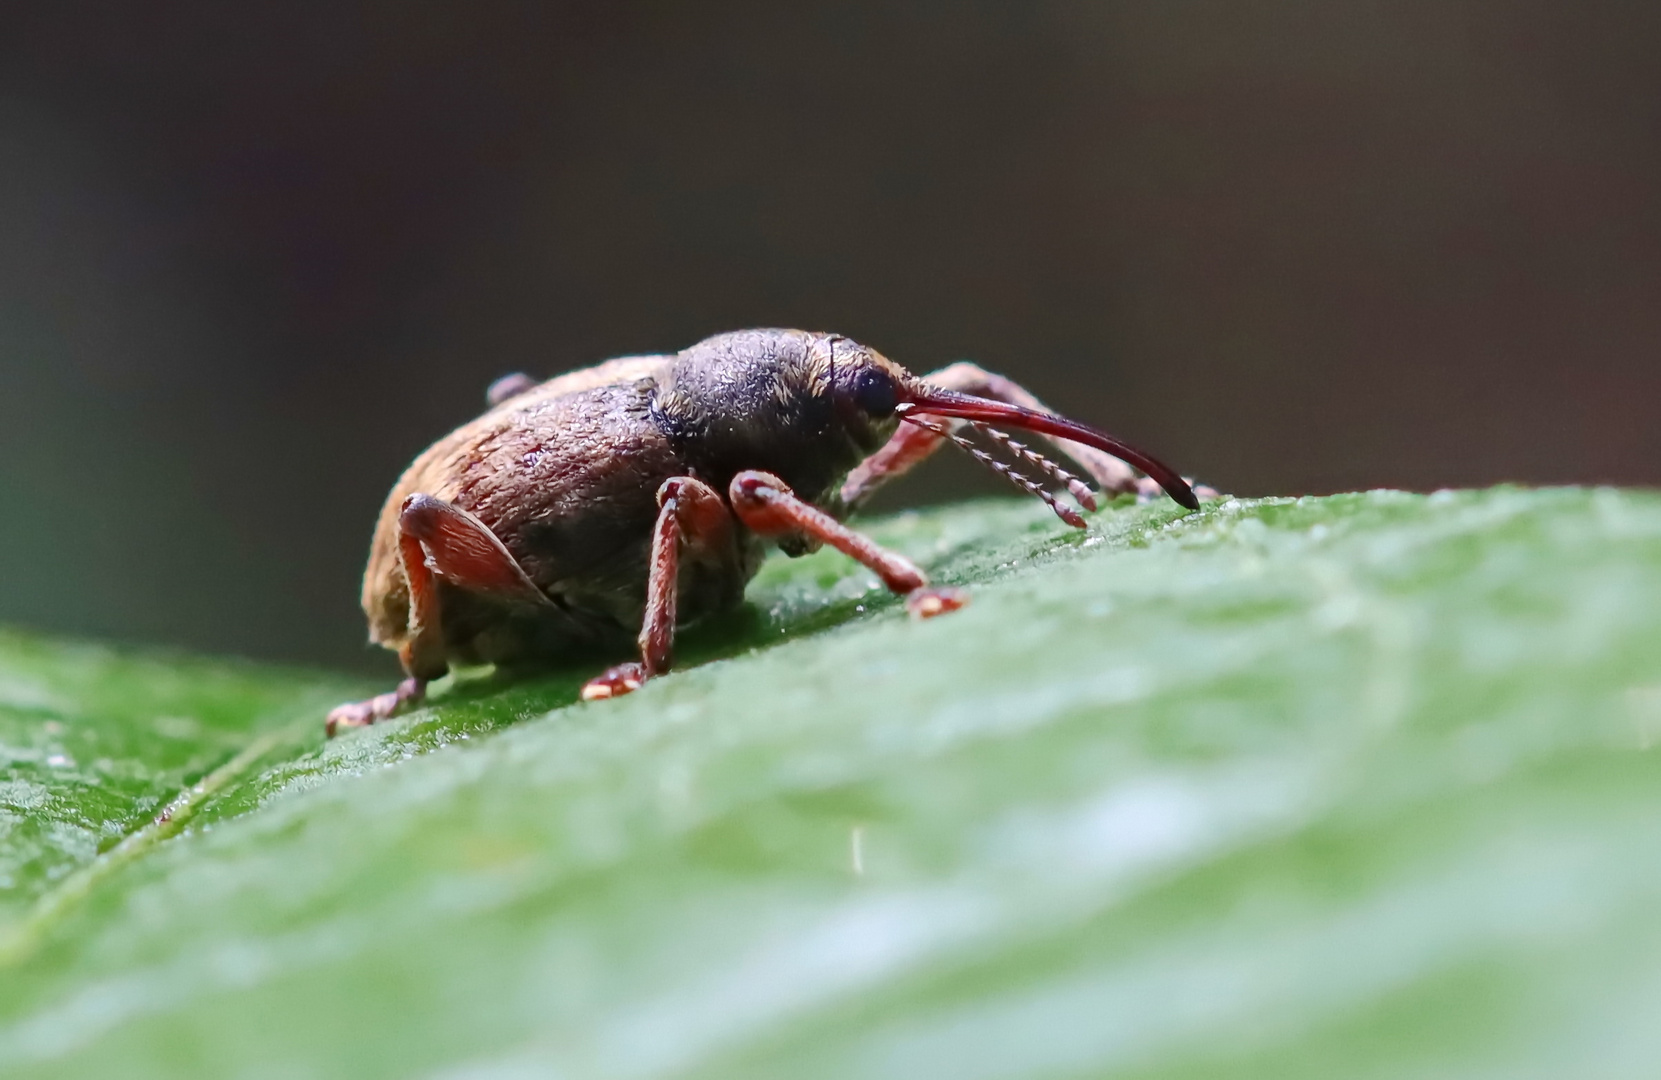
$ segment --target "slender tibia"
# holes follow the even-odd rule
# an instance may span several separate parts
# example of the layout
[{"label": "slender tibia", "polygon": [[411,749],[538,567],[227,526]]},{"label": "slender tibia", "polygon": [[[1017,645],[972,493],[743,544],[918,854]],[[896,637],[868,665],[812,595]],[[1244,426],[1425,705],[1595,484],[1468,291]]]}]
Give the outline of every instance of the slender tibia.
[{"label": "slender tibia", "polygon": [[657,494],[659,508],[652,539],[645,610],[638,642],[642,660],[616,665],[585,684],[580,695],[587,701],[621,695],[635,690],[649,678],[666,672],[672,664],[672,644],[677,615],[677,585],[682,549],[721,544],[731,527],[731,517],[714,489],[691,477],[674,477],[662,483]]},{"label": "slender tibia", "polygon": [[967,603],[967,593],[955,588],[929,588],[926,577],[916,565],[897,553],[891,552],[795,495],[778,477],[760,471],[745,471],[735,476],[729,488],[729,497],[735,513],[744,525],[761,536],[775,537],[800,534],[830,545],[875,572],[888,589],[905,597],[907,609],[915,616],[928,617],[957,609]]}]

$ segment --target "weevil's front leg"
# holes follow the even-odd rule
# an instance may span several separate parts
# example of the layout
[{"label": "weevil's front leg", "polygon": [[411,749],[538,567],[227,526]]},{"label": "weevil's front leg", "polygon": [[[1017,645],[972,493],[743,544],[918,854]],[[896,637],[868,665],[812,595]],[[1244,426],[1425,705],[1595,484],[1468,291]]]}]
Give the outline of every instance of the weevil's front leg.
[{"label": "weevil's front leg", "polygon": [[928,617],[957,609],[966,603],[969,597],[962,589],[929,587],[924,573],[911,561],[880,546],[794,494],[780,478],[761,471],[745,471],[734,477],[729,488],[729,499],[741,523],[759,535],[773,537],[801,534],[832,546],[875,572],[890,590],[905,597],[908,611],[919,617]]},{"label": "weevil's front leg", "polygon": [[697,556],[706,551],[723,551],[730,545],[733,526],[732,516],[714,489],[690,476],[667,479],[657,491],[659,507],[651,545],[646,604],[639,640],[641,661],[616,665],[585,684],[580,694],[584,700],[608,698],[634,691],[647,679],[667,671],[672,663],[672,643],[677,614],[677,584],[682,553]]},{"label": "weevil's front leg", "polygon": [[398,655],[409,677],[394,691],[360,702],[341,705],[330,712],[324,728],[330,737],[345,728],[363,726],[391,716],[423,699],[427,683],[447,672],[438,584],[441,580],[473,592],[535,607],[551,604],[492,531],[475,516],[431,495],[417,494],[406,499],[399,516],[399,560],[411,596],[408,632]]},{"label": "weevil's front leg", "polygon": [[[853,510],[879,487],[910,470],[940,447],[944,441],[941,435],[914,424],[902,423],[891,439],[850,473],[839,493],[842,505]],[[1008,378],[991,373],[970,362],[959,362],[924,376],[923,381],[935,387],[983,397],[1039,411],[1049,411],[1034,395]],[[1135,473],[1129,465],[1094,447],[1051,438],[1053,445],[1082,466],[1105,492],[1118,494],[1142,491]]]}]

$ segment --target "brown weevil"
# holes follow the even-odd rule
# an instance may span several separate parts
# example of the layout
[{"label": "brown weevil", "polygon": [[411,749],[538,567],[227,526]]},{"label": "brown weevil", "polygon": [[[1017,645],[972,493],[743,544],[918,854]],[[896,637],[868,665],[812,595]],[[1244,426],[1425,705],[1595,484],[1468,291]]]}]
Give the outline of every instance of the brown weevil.
[{"label": "brown weevil", "polygon": [[[1050,489],[1063,487],[1087,510],[1097,506],[1089,486],[992,424],[1044,435],[1108,493],[1164,491],[1185,508],[1199,507],[1194,491],[1173,469],[1101,431],[1051,413],[1016,383],[963,362],[920,378],[845,336],[759,328],[716,335],[673,355],[627,356],[538,383],[524,376],[507,376],[490,387],[488,411],[424,451],[398,480],[378,520],[361,598],[374,642],[396,650],[408,677],[395,691],[332,710],[327,732],[373,723],[423,698],[426,685],[457,664],[510,664],[590,651],[639,652],[640,660],[617,664],[584,685],[584,700],[622,695],[669,668],[675,627],[739,604],[769,542],[793,557],[829,544],[872,570],[919,618],[954,610],[967,600],[961,590],[930,587],[919,567],[843,525],[841,520],[883,483],[905,472],[948,440],[959,445],[1082,529],[1085,520]],[[970,440],[977,431],[1015,464],[1006,463]]]}]

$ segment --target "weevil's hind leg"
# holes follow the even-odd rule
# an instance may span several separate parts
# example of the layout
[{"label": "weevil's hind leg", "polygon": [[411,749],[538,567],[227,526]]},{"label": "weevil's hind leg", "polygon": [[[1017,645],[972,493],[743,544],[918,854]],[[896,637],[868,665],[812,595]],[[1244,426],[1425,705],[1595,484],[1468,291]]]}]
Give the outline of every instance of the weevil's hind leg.
[{"label": "weevil's hind leg", "polygon": [[[890,441],[849,474],[840,492],[841,501],[849,510],[857,506],[883,484],[909,471],[943,444],[942,436],[912,424],[902,423]],[[1008,378],[988,372],[971,362],[959,362],[924,376],[923,381],[934,387],[984,397],[1038,411],[1049,411],[1034,395]],[[1128,464],[1096,448],[1058,439],[1049,439],[1060,450],[1084,468],[1103,491],[1114,494],[1139,492],[1137,476]]]},{"label": "weevil's hind leg", "polygon": [[672,662],[672,645],[677,613],[677,585],[682,555],[726,551],[732,542],[733,518],[714,489],[692,477],[675,477],[665,481],[656,492],[660,509],[652,537],[645,611],[638,641],[642,660],[618,664],[586,683],[580,693],[584,701],[618,696],[639,688],[648,678],[667,672]]},{"label": "weevil's hind leg", "polygon": [[729,498],[741,523],[761,536],[775,537],[805,534],[814,540],[831,545],[876,573],[888,589],[905,597],[908,611],[916,617],[928,617],[957,609],[967,603],[967,593],[956,588],[930,588],[923,572],[905,557],[885,549],[794,494],[780,478],[761,471],[745,471],[734,477],[729,488]]},{"label": "weevil's hind leg", "polygon": [[368,726],[381,719],[386,719],[424,700],[428,680],[411,677],[404,680],[393,690],[360,702],[345,703],[332,709],[325,720],[325,737],[332,738],[341,731],[356,727]]},{"label": "weevil's hind leg", "polygon": [[406,499],[399,516],[399,558],[410,596],[408,634],[398,654],[409,677],[395,691],[360,702],[344,704],[331,711],[324,726],[329,737],[343,729],[373,724],[423,700],[427,683],[447,672],[438,584],[440,580],[473,592],[528,606],[551,605],[498,538],[475,516],[431,495],[417,494]]}]

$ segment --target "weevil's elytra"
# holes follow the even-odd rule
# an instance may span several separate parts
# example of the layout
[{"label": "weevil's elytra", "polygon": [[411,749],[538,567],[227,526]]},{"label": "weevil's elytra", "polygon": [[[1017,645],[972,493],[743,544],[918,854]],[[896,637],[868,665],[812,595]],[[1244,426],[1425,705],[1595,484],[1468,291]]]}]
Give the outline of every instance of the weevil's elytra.
[{"label": "weevil's elytra", "polygon": [[[1050,489],[1065,488],[1086,510],[1096,508],[1090,488],[1050,459],[991,427],[1000,425],[1042,434],[1108,493],[1164,491],[1185,507],[1198,508],[1193,489],[1174,470],[1102,432],[1049,412],[1021,386],[963,362],[920,378],[847,337],[791,330],[757,329],[715,335],[677,354],[618,358],[538,384],[522,374],[499,379],[488,389],[489,410],[419,455],[393,488],[377,524],[361,598],[373,641],[397,651],[409,677],[395,691],[332,711],[327,731],[373,723],[422,698],[426,684],[456,664],[501,663],[599,651],[640,655],[601,674],[584,687],[584,699],[616,696],[669,669],[674,628],[740,603],[769,543],[794,556],[828,544],[873,570],[919,618],[950,612],[967,601],[961,590],[931,588],[917,566],[841,524],[874,490],[951,441],[1049,505],[1069,524],[1083,528],[1084,519]],[[976,431],[1014,461],[1001,461],[968,439]]]}]

